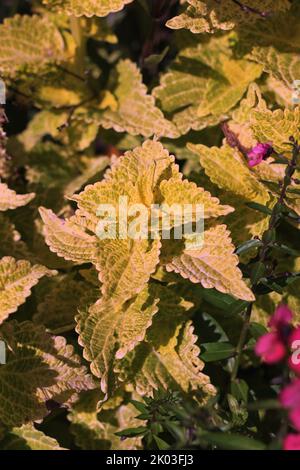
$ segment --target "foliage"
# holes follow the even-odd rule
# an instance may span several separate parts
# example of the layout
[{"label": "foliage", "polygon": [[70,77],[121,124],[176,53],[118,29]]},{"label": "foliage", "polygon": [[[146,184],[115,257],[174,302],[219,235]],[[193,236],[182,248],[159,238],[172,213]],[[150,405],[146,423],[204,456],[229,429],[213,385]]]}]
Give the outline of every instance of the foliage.
[{"label": "foliage", "polygon": [[[255,346],[265,339],[270,316],[283,301],[294,313],[294,325],[300,322],[300,254],[299,237],[300,209],[300,96],[295,88],[300,77],[299,5],[297,1],[213,0],[162,1],[116,0],[35,0],[31,2],[6,2],[4,19],[0,26],[0,76],[6,86],[7,102],[0,110],[0,338],[6,345],[6,363],[0,365],[0,449],[54,450],[77,449],[280,449],[292,424],[277,399],[279,378],[288,386],[297,370],[287,376],[283,363],[265,366],[255,354]],[[194,206],[203,206],[204,231],[200,238],[185,231],[188,224],[169,211],[169,207],[186,205],[191,226],[200,221]],[[121,200],[141,208],[128,218],[137,233],[145,216],[148,230],[146,236],[129,237]],[[115,218],[98,211],[102,204],[111,207]],[[150,226],[153,206],[158,224]],[[169,226],[162,226],[168,216]]]}]

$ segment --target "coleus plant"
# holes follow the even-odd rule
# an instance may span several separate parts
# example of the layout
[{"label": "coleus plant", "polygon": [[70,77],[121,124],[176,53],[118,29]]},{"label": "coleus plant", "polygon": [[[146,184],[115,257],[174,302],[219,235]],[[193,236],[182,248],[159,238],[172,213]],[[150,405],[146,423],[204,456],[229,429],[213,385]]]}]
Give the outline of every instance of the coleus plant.
[{"label": "coleus plant", "polygon": [[[0,365],[0,449],[124,449],[186,447],[201,448],[286,448],[287,427],[293,425],[282,412],[274,391],[279,365],[267,372],[254,352],[264,340],[268,318],[282,301],[294,311],[293,322],[299,322],[299,242],[300,190],[299,167],[300,112],[294,81],[300,79],[299,8],[296,1],[208,1],[71,0],[65,1],[39,0],[7,8],[8,17],[0,24],[0,75],[7,89],[7,106],[1,112],[0,151],[0,253],[0,337],[6,347],[5,363]],[[152,205],[203,205],[204,243],[192,249],[190,237],[165,239],[160,228],[142,239],[119,236],[124,217],[118,206],[121,197],[131,204],[142,205],[149,216]],[[109,227],[118,234],[112,239],[99,237],[99,205],[110,205],[117,215]],[[171,233],[184,223],[172,220]],[[194,431],[186,441],[186,425]],[[192,209],[191,219],[195,224],[197,216]],[[131,24],[142,26],[134,33]]]}]

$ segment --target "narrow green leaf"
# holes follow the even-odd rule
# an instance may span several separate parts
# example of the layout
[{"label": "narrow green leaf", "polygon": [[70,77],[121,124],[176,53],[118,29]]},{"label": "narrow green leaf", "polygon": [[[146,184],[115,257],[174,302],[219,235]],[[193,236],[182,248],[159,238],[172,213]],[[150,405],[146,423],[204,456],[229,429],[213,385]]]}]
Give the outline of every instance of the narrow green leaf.
[{"label": "narrow green leaf", "polygon": [[272,215],[272,210],[265,206],[261,204],[253,202],[249,202],[245,204],[250,208],[258,211],[268,215]]},{"label": "narrow green leaf", "polygon": [[130,428],[126,429],[122,431],[116,432],[115,435],[122,437],[132,437],[145,434],[148,430],[147,427],[146,427],[140,426],[142,427]]},{"label": "narrow green leaf", "polygon": [[257,340],[258,338],[267,332],[267,329],[261,324],[254,322],[253,321],[250,325],[249,330],[252,337]]},{"label": "narrow green leaf", "polygon": [[251,239],[253,240],[249,240],[239,246],[236,251],[236,254],[239,255],[243,254],[254,248],[258,248],[258,247],[262,246],[262,244],[261,240],[257,239]]},{"label": "narrow green leaf", "polygon": [[224,433],[217,433],[219,432],[214,433],[210,432],[212,433],[207,433],[201,436],[202,439],[211,444],[216,446],[221,449],[230,450],[265,450],[266,446],[261,442],[248,437],[243,436],[238,434]]},{"label": "narrow green leaf", "polygon": [[168,450],[170,448],[169,444],[162,439],[157,436],[154,435],[153,438],[155,441],[157,445],[159,450]]},{"label": "narrow green leaf", "polygon": [[223,343],[205,343],[201,346],[205,347],[206,351],[200,356],[205,362],[211,362],[226,359],[232,356],[235,352],[235,347],[230,344],[231,343],[227,343],[221,342]]}]

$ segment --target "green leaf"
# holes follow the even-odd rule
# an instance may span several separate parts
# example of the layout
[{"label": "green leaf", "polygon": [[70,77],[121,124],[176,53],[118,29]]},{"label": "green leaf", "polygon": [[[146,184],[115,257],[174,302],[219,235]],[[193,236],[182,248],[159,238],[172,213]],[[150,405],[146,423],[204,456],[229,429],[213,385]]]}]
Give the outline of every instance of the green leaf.
[{"label": "green leaf", "polygon": [[246,253],[254,248],[258,248],[258,247],[262,246],[262,244],[261,240],[255,239],[251,240],[249,240],[240,245],[236,250],[236,254],[239,255]]},{"label": "green leaf", "polygon": [[267,329],[262,325],[260,323],[252,322],[251,321],[249,328],[250,333],[252,337],[256,340],[258,340],[258,338],[267,333]]},{"label": "green leaf", "polygon": [[42,432],[38,430],[32,425],[28,424],[23,426],[19,428],[13,428],[5,437],[0,443],[0,450],[46,450],[51,451],[64,450],[68,450],[61,447],[57,441],[53,438],[46,435]]},{"label": "green leaf", "polygon": [[154,435],[153,438],[155,442],[156,443],[159,450],[166,450],[170,449],[170,445],[158,436]]},{"label": "green leaf", "polygon": [[2,40],[0,46],[0,73],[5,76],[13,76],[20,72],[43,72],[49,64],[60,62],[64,59],[65,49],[63,38],[59,31],[54,24],[45,17],[33,16],[23,16],[17,15],[12,18],[7,18],[0,26],[0,33]]},{"label": "green leaf", "polygon": [[148,410],[146,405],[143,403],[139,401],[131,399],[130,402],[131,403],[133,404],[136,409],[142,413],[147,413]]},{"label": "green leaf", "polygon": [[90,17],[95,15],[101,17],[106,16],[112,12],[116,12],[120,10],[127,4],[131,3],[134,0],[43,0],[43,3],[57,11],[61,13],[67,13],[68,15],[81,16],[85,16]]},{"label": "green leaf", "polygon": [[143,426],[139,426],[141,427],[131,428],[129,428],[115,433],[117,436],[131,438],[129,437],[133,437],[143,435],[148,431],[148,428]]},{"label": "green leaf", "polygon": [[116,84],[115,88],[111,91],[111,104],[101,112],[97,110],[89,112],[84,118],[88,122],[101,124],[106,129],[113,129],[118,132],[127,132],[133,135],[140,135],[147,137],[154,135],[161,137],[175,138],[179,136],[178,132],[174,124],[167,120],[160,109],[155,104],[154,96],[147,94],[147,87],[143,84],[141,72],[134,63],[129,60],[121,60],[118,64],[115,71],[116,76],[114,80]]},{"label": "green leaf", "polygon": [[255,210],[264,213],[262,214],[272,215],[272,211],[268,207],[261,204],[259,204],[256,202],[247,202],[246,205],[251,208],[249,209],[253,209]]},{"label": "green leaf", "polygon": [[205,352],[201,354],[201,358],[206,362],[212,362],[227,359],[235,354],[235,347],[233,346],[229,343],[222,342],[218,342],[216,343],[203,343],[203,347],[205,348]]},{"label": "green leaf", "polygon": [[242,400],[245,404],[246,403],[248,402],[249,388],[248,383],[241,379],[235,379],[235,380],[231,382],[231,392],[234,397],[238,400]]},{"label": "green leaf", "polygon": [[141,442],[139,435],[123,440],[117,434],[123,435],[121,430],[129,428],[136,429],[140,423],[136,418],[136,409],[130,404],[123,403],[122,393],[116,394],[113,399],[101,404],[103,396],[100,390],[96,389],[81,394],[80,398],[70,410],[68,418],[71,423],[70,429],[74,437],[76,445],[81,449],[98,450],[136,450],[140,448]]},{"label": "green leaf", "polygon": [[[195,34],[204,33],[213,33],[219,30],[230,30],[237,26],[258,21],[263,22],[262,18],[259,14],[250,13],[237,2],[224,3],[211,0],[202,1],[200,0],[187,0],[184,11],[180,15],[173,18],[167,22],[167,26],[173,29],[177,29],[186,28]],[[291,6],[287,0],[278,0],[274,6],[273,0],[252,0],[246,4],[260,12],[269,11],[275,12],[274,10],[282,12],[286,11]]]},{"label": "green leaf", "polygon": [[161,78],[160,85],[153,90],[153,94],[159,101],[163,110],[172,115],[172,120],[182,135],[187,133],[190,129],[199,130],[215,125],[226,118],[226,114],[240,101],[247,89],[250,82],[260,76],[262,68],[246,60],[237,60],[233,58],[228,36],[216,39],[212,38],[204,43],[199,43],[194,47],[186,47],[181,50],[170,69]]},{"label": "green leaf", "polygon": [[201,435],[201,439],[203,439],[210,444],[217,447],[217,448],[229,450],[265,450],[266,446],[261,442],[248,437],[243,436],[238,434],[224,433],[215,433],[209,432],[211,433],[205,433]]},{"label": "green leaf", "polygon": [[28,321],[20,323],[12,321],[2,324],[0,331],[1,339],[7,344],[7,357],[6,364],[0,366],[0,422],[9,427],[21,426],[29,421],[39,420],[48,414],[46,404],[47,400],[52,400],[58,403],[72,403],[80,391],[90,389],[95,387],[91,376],[87,375],[85,367],[81,363],[80,359],[74,352],[73,347],[67,344],[65,338],[59,336],[53,337],[47,332],[43,326],[38,326]]}]

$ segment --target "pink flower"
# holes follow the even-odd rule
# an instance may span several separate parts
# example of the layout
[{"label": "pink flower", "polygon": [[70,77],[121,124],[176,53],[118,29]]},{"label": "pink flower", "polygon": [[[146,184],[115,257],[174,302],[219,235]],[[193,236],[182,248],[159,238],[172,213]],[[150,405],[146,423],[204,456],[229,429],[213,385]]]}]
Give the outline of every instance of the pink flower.
[{"label": "pink flower", "polygon": [[269,322],[269,326],[277,330],[279,330],[283,327],[290,324],[292,319],[293,315],[291,311],[286,305],[282,304],[276,308],[274,315],[271,318]]},{"label": "pink flower", "polygon": [[289,418],[292,424],[297,431],[300,431],[300,408],[297,408],[293,410],[289,413]]},{"label": "pink flower", "polygon": [[271,155],[273,151],[273,148],[271,144],[267,143],[259,143],[249,151],[247,155],[248,157],[248,162],[250,167],[253,167],[261,163],[262,161],[263,160]]},{"label": "pink flower", "polygon": [[300,450],[300,434],[288,434],[285,438],[283,444],[283,449],[288,451],[289,450]]},{"label": "pink flower", "polygon": [[285,387],[281,392],[280,397],[280,401],[283,407],[290,409],[293,409],[300,408],[300,380],[296,379],[290,384]]},{"label": "pink flower", "polygon": [[279,336],[276,332],[272,332],[264,335],[259,338],[256,344],[255,349],[255,353],[262,358],[263,361],[269,364],[273,364],[279,362],[285,357],[286,353],[286,349],[284,344]]},{"label": "pink flower", "polygon": [[289,368],[295,372],[296,374],[300,375],[300,328],[298,327],[299,328],[293,330],[289,337],[289,344],[291,348],[292,353],[288,361]]},{"label": "pink flower", "polygon": [[290,332],[290,323],[292,319],[292,313],[286,305],[283,304],[278,306],[270,320],[269,325],[273,331],[262,336],[258,340],[255,347],[256,354],[261,357],[263,361],[269,364],[274,364],[280,361],[285,357],[287,350],[287,342]]}]

